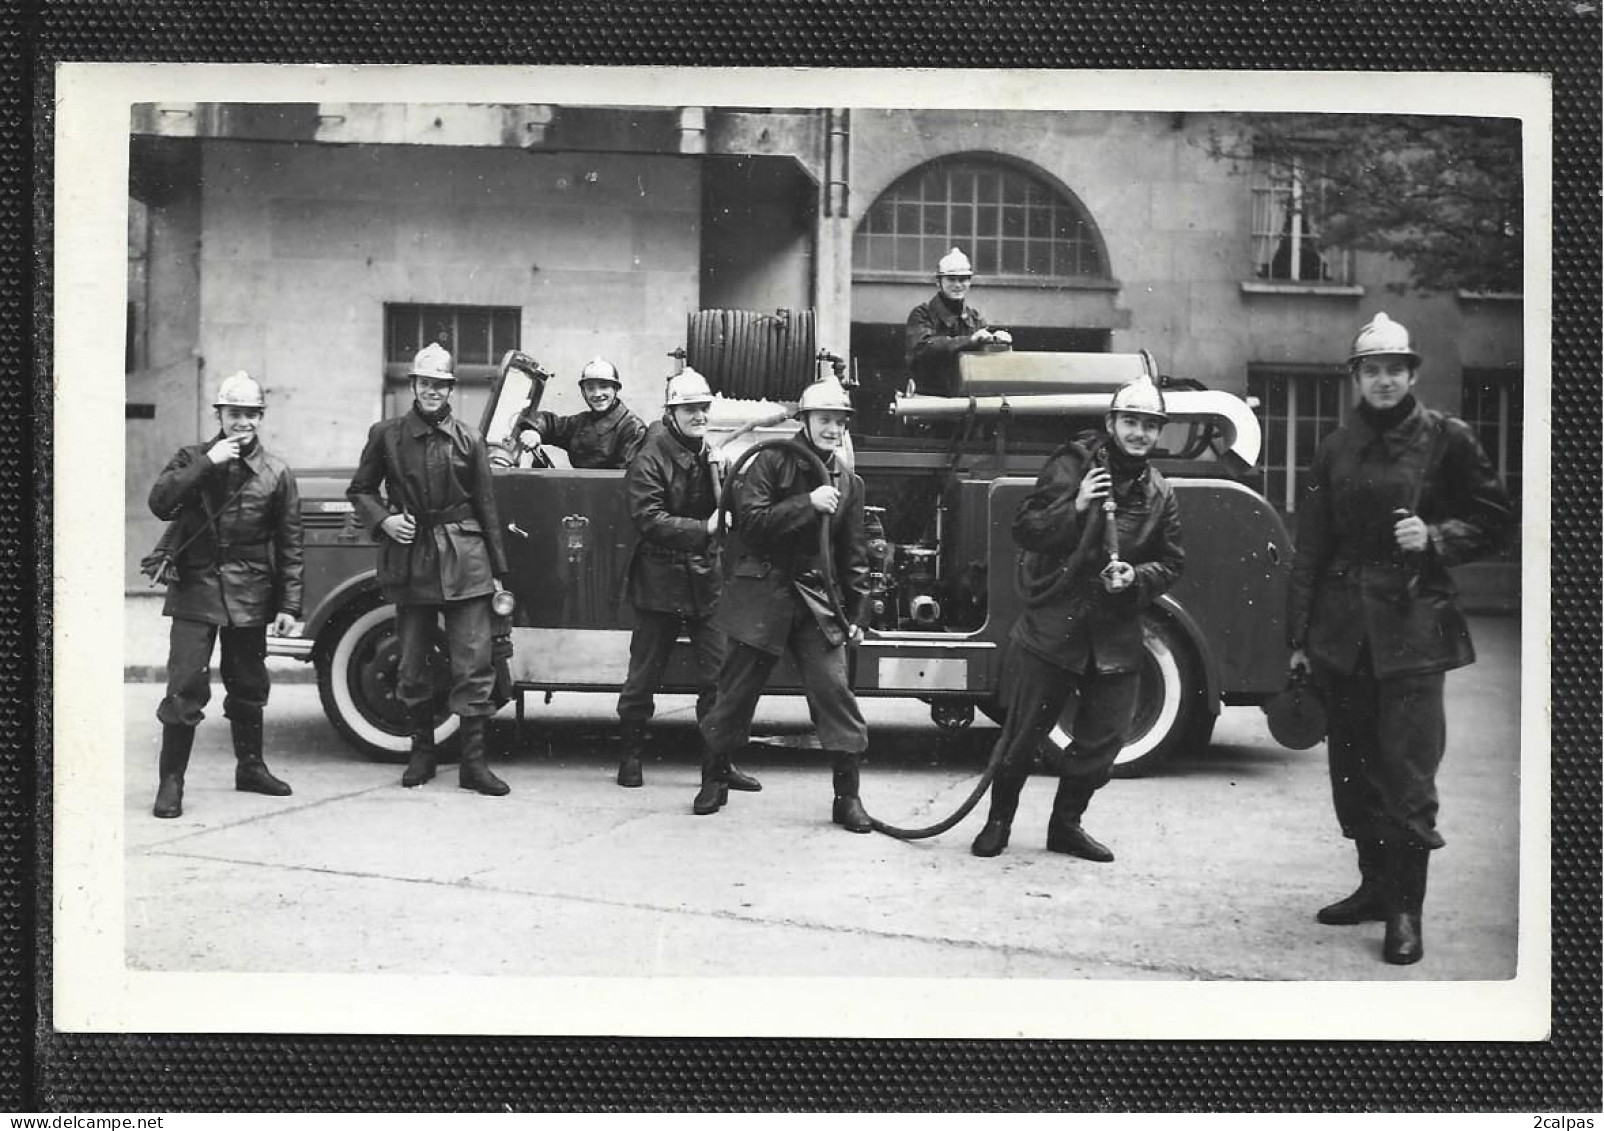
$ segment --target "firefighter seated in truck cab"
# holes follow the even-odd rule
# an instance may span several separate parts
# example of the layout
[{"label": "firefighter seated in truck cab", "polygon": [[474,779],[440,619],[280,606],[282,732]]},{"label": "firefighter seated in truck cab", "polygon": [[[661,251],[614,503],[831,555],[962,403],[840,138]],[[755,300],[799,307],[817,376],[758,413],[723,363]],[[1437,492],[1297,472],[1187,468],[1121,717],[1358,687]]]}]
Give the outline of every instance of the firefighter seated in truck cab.
[{"label": "firefighter seated in truck cab", "polygon": [[615,366],[604,358],[595,357],[584,366],[579,379],[579,386],[587,407],[584,412],[561,417],[544,410],[522,413],[514,424],[511,433],[523,450],[532,451],[545,444],[564,449],[568,454],[571,466],[578,469],[622,469],[628,465],[645,440],[647,427],[643,420],[625,406],[619,397],[622,384]]},{"label": "firefighter seated in truck cab", "polygon": [[966,255],[956,247],[939,261],[936,274],[937,291],[929,300],[913,308],[908,315],[905,332],[905,359],[911,380],[911,391],[921,395],[957,396],[960,384],[958,356],[961,352],[981,349],[992,344],[1009,345],[1013,340],[1006,330],[992,330],[983,315],[966,301],[973,280],[973,269]]}]

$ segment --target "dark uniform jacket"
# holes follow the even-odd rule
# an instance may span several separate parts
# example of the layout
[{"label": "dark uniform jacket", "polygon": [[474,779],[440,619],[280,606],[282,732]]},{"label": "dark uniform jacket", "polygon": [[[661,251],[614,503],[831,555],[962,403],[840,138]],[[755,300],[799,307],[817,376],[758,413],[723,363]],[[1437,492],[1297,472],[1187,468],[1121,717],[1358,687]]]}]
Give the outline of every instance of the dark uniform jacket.
[{"label": "dark uniform jacket", "polygon": [[1013,641],[1047,662],[1070,671],[1081,672],[1091,660],[1099,672],[1126,672],[1138,669],[1143,651],[1141,613],[1180,578],[1184,565],[1180,523],[1173,488],[1157,470],[1147,465],[1123,491],[1116,489],[1115,525],[1121,559],[1134,567],[1132,587],[1115,595],[1105,591],[1099,575],[1110,559],[1105,547],[1107,518],[1099,500],[1083,516],[1076,513],[1074,504],[1083,476],[1112,441],[1105,437],[1087,443],[1071,442],[1052,455],[1016,514],[1012,537],[1024,552],[1022,566],[1027,585],[1027,602],[1011,633]]},{"label": "dark uniform jacket", "polygon": [[163,469],[149,495],[149,507],[159,519],[179,520],[171,544],[174,549],[189,541],[176,560],[178,579],[168,590],[163,610],[166,616],[236,627],[263,625],[279,612],[299,617],[302,610],[303,537],[296,480],[287,464],[256,442],[249,453],[224,465],[215,465],[205,454],[222,436],[221,432],[207,443],[182,447]]},{"label": "dark uniform jacket", "polygon": [[[1511,516],[1508,498],[1470,428],[1463,421],[1417,405],[1399,424],[1379,434],[1360,413],[1324,439],[1315,453],[1307,496],[1299,503],[1297,549],[1290,590],[1288,623],[1291,646],[1305,648],[1311,659],[1335,670],[1353,671],[1364,644],[1369,643],[1373,673],[1382,676],[1446,671],[1473,662],[1474,652],[1448,568],[1498,551],[1508,534]],[[1392,532],[1395,508],[1417,513],[1429,527],[1429,546],[1418,555],[1399,552]]]},{"label": "dark uniform jacket", "polygon": [[513,433],[514,437],[529,427],[539,432],[543,443],[563,448],[569,455],[570,464],[577,469],[621,469],[629,464],[645,439],[647,424],[616,399],[606,412],[599,414],[589,411],[567,416],[558,416],[543,410],[522,415]]},{"label": "dark uniform jacket", "polygon": [[959,389],[958,354],[969,346],[969,336],[978,330],[988,328],[988,323],[978,311],[966,304],[958,311],[953,310],[939,292],[929,300],[912,309],[908,317],[905,329],[905,361],[921,395],[955,395]]},{"label": "dark uniform jacket", "polygon": [[[378,580],[385,600],[397,604],[433,604],[488,595],[494,591],[493,578],[505,575],[507,568],[486,448],[480,436],[451,415],[432,425],[414,409],[404,415],[372,425],[357,470],[346,491],[359,519],[379,542]],[[390,514],[409,513],[419,525],[413,543],[404,545],[391,539],[379,526]]]},{"label": "dark uniform jacket", "polygon": [[628,567],[628,595],[634,608],[700,617],[711,615],[720,593],[721,559],[719,548],[705,527],[717,504],[704,442],[697,440],[693,450],[668,427],[666,420],[652,424],[624,479],[629,512],[639,536]]},{"label": "dark uniform jacket", "polygon": [[868,613],[869,570],[863,508],[864,490],[862,479],[832,461],[832,479],[841,492],[841,502],[833,517],[815,511],[808,495],[821,484],[809,463],[798,453],[779,446],[757,454],[732,486],[739,553],[727,576],[713,624],[732,639],[773,654],[783,653],[798,601],[811,612],[831,645],[845,643],[847,625],[841,624],[825,589],[820,557],[820,523],[827,520],[837,588],[848,623],[862,626]]}]

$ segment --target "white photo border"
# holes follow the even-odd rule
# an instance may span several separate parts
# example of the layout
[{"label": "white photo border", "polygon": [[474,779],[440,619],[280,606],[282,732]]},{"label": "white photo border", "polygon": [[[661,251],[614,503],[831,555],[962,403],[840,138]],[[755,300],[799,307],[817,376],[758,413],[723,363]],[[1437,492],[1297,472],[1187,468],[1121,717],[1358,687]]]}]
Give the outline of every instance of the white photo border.
[{"label": "white photo border", "polygon": [[[1550,551],[1552,86],[1545,76],[1523,74],[1297,72],[950,70],[873,71],[784,68],[547,67],[64,63],[55,72],[54,605],[54,737],[52,1024],[66,1032],[426,1033],[430,1034],[1279,1040],[1536,1041],[1549,1035],[1551,1009],[1550,860]],[[1523,122],[1526,226],[1526,421],[1522,644],[1521,876],[1517,974],[1500,982],[1103,982],[907,979],[749,979],[738,994],[708,992],[711,979],[490,978],[148,973],[125,968],[121,761],[106,758],[106,734],[123,734],[120,700],[108,695],[91,717],[72,689],[121,687],[120,652],[103,641],[122,638],[122,556],[106,553],[106,530],[123,530],[121,483],[103,469],[124,466],[121,435],[102,426],[121,415],[129,113],[137,102],[258,102],[569,103],[643,105],[799,105],[902,108],[1239,112],[1278,110],[1518,117]]]}]

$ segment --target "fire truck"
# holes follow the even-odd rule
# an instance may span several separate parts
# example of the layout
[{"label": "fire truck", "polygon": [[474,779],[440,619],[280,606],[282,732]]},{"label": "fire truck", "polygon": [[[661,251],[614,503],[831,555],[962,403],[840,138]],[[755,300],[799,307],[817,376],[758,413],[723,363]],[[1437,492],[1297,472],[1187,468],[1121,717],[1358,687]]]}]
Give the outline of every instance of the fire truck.
[{"label": "fire truck", "polygon": [[[1012,518],[1051,451],[1079,432],[1100,428],[1113,390],[1142,373],[1160,382],[1170,417],[1153,460],[1176,488],[1186,554],[1184,574],[1144,617],[1145,654],[1137,714],[1114,771],[1122,777],[1148,773],[1174,756],[1206,749],[1222,705],[1262,704],[1286,686],[1287,658],[1282,610],[1292,546],[1280,515],[1249,485],[1262,441],[1258,421],[1245,400],[1162,372],[1150,354],[1018,352],[994,348],[960,355],[960,395],[938,397],[895,391],[866,411],[873,390],[853,391],[858,410],[847,458],[865,481],[871,564],[872,621],[849,666],[857,696],[922,699],[938,728],[966,728],[978,712],[998,718],[998,688],[1009,631],[1023,604]],[[637,535],[626,509],[623,471],[560,468],[539,453],[500,459],[493,472],[515,608],[498,618],[498,698],[514,704],[521,725],[530,694],[618,691],[627,671],[632,610],[621,597],[623,573]],[[344,497],[349,471],[321,471],[299,476],[305,529],[305,620],[301,637],[270,639],[270,651],[314,663],[322,705],[336,731],[369,758],[404,761],[409,744],[407,716],[395,696],[398,655],[393,609],[378,594],[375,544]],[[766,350],[754,337],[759,318],[711,320],[698,311],[676,356],[710,378],[716,393],[708,439],[726,469],[754,444],[796,433],[784,412],[808,378],[828,365],[854,385],[844,359],[786,340]],[[514,350],[504,358],[479,426],[494,453],[517,449],[509,434],[520,411],[539,404],[549,375],[534,357]],[[668,667],[664,694],[695,694],[695,668],[684,640]],[[448,673],[442,648],[438,658],[438,742],[448,744],[458,724],[445,708]],[[802,694],[788,661],[772,677],[770,694]],[[1061,726],[1050,737],[1061,750],[1070,740]]]}]

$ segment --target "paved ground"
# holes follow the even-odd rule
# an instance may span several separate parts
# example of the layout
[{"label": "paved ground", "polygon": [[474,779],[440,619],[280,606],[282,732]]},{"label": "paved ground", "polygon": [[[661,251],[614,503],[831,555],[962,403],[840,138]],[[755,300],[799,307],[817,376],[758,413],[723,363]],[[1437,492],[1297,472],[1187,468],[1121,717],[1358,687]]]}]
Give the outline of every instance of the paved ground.
[{"label": "paved ground", "polygon": [[[689,755],[689,702],[672,700],[641,790],[618,789],[607,738],[611,700],[561,695],[548,707],[531,698],[526,734],[514,735],[509,707],[493,728],[494,764],[514,789],[504,800],[459,791],[450,768],[423,790],[399,789],[399,768],[364,761],[333,735],[311,685],[280,683],[269,711],[270,762],[296,789],[286,800],[234,793],[226,725],[212,718],[200,729],[181,820],[151,819],[158,728],[151,714],[160,689],[147,683],[126,686],[124,788],[126,961],[133,970],[586,976],[825,975],[1174,980],[1501,980],[1515,972],[1518,826],[1517,619],[1476,618],[1479,664],[1449,677],[1451,749],[1441,777],[1448,848],[1435,857],[1427,918],[1428,960],[1410,969],[1379,963],[1380,925],[1338,929],[1316,925],[1312,910],[1353,886],[1353,858],[1332,827],[1322,751],[1289,752],[1271,741],[1257,709],[1227,708],[1209,754],[1151,779],[1115,782],[1095,800],[1086,825],[1119,853],[1113,866],[1088,865],[1041,849],[1053,783],[1036,778],[1027,789],[1009,852],[994,861],[968,855],[979,814],[941,838],[913,843],[849,834],[829,824],[829,770],[808,747],[802,704],[770,699],[760,720],[770,737],[744,762],[766,785],[710,818],[688,812],[698,775]],[[862,792],[872,813],[903,825],[921,825],[951,810],[973,785],[995,730],[984,723],[944,749],[918,703],[869,703],[873,740]]]}]

